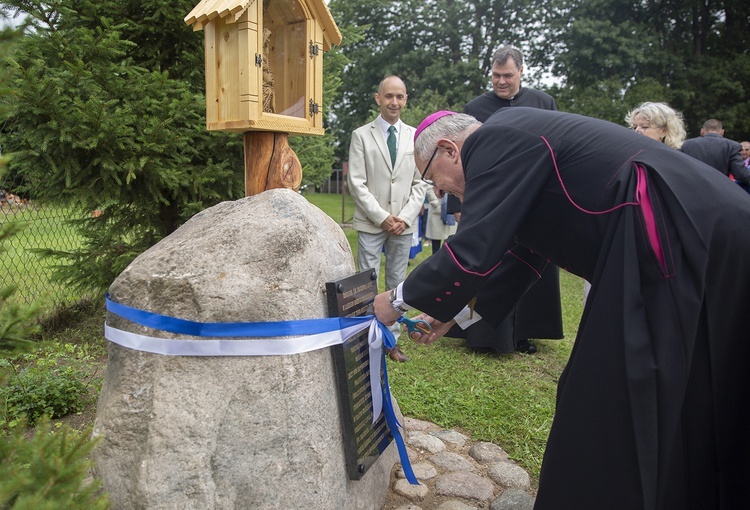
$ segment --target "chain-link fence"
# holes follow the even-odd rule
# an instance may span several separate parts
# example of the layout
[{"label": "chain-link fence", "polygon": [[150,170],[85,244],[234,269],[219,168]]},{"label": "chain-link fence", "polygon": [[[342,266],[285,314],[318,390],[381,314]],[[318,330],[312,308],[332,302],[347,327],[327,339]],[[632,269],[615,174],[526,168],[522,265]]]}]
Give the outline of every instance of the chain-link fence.
[{"label": "chain-link fence", "polygon": [[16,290],[11,301],[23,304],[29,304],[41,301],[50,307],[59,307],[74,303],[91,296],[84,296],[60,283],[52,281],[53,266],[61,262],[47,258],[35,253],[35,249],[71,250],[80,246],[81,239],[67,222],[73,218],[72,211],[64,207],[50,206],[41,206],[6,191],[0,190],[0,223],[13,222],[23,225],[23,229],[5,242],[2,247],[5,251],[0,254],[0,287],[15,286]]},{"label": "chain-link fence", "polygon": [[326,182],[319,186],[319,192],[331,194],[341,194],[346,193],[346,188],[345,177],[342,169],[333,169]]}]

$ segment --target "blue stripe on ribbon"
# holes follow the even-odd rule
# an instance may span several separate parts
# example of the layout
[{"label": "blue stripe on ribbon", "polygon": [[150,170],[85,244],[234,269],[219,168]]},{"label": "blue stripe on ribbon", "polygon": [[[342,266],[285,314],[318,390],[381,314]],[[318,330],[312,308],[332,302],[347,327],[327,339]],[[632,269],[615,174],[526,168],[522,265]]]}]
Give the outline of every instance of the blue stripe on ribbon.
[{"label": "blue stripe on ribbon", "polygon": [[334,331],[372,320],[374,316],[342,317],[271,322],[245,322],[203,323],[161,315],[114,302],[106,296],[106,309],[111,312],[124,318],[141,325],[173,333],[202,337],[257,337],[262,338],[288,336],[302,336]]},{"label": "blue stripe on ribbon", "polygon": [[[202,337],[264,337],[303,336],[341,330],[351,326],[375,320],[382,333],[384,346],[389,349],[395,347],[396,341],[392,332],[372,315],[356,317],[343,317],[271,322],[251,322],[203,323],[166,316],[134,308],[111,301],[107,294],[106,299],[106,309],[110,312],[140,325],[173,333]],[[401,426],[397,419],[391,398],[385,359],[385,351],[381,349],[381,364],[384,376],[381,386],[383,398],[383,411],[387,425],[396,443],[403,470],[407,480],[415,486],[419,483],[412,469],[404,441],[399,430]]]}]

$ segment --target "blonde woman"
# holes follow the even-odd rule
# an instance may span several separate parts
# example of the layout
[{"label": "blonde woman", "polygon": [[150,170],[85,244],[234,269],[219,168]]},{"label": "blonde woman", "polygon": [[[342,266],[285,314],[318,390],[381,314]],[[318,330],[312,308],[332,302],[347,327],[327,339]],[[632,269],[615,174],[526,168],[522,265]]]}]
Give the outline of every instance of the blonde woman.
[{"label": "blonde woman", "polygon": [[665,103],[659,102],[644,102],[627,114],[625,119],[632,130],[661,142],[675,149],[680,149],[686,136],[682,115]]}]

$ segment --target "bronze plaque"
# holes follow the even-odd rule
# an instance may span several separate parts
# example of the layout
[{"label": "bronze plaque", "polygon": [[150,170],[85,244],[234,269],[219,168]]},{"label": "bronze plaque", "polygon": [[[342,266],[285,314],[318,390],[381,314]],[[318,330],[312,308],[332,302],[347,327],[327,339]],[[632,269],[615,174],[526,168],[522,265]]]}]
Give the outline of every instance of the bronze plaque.
[{"label": "bronze plaque", "polygon": [[[372,392],[383,390],[370,387],[370,361],[367,328],[332,349],[337,381],[344,436],[347,471],[350,479],[359,480],[390,443],[392,438],[383,414],[372,424]],[[375,271],[363,271],[348,278],[326,284],[329,315],[340,317],[354,317],[366,315],[369,307],[377,293],[377,284]],[[382,380],[382,366],[379,380]]]}]

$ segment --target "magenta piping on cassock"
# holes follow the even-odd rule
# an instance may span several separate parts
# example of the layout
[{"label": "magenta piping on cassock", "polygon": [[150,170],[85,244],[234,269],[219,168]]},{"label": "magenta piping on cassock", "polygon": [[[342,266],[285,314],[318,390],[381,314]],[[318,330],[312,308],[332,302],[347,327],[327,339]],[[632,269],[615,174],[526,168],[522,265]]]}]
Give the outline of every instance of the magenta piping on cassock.
[{"label": "magenta piping on cassock", "polygon": [[538,278],[541,278],[541,274],[530,264],[527,261],[520,257],[510,250],[509,251],[505,253],[508,253],[513,256],[517,259],[522,262],[526,265],[536,274]]},{"label": "magenta piping on cassock", "polygon": [[587,214],[596,215],[609,213],[626,206],[637,206],[641,204],[638,201],[634,202],[625,202],[604,211],[592,211],[585,209],[577,204],[572,198],[568,192],[563,181],[557,164],[554,152],[551,146],[543,135],[541,138],[547,146],[552,158],[553,165],[560,185],[568,201],[577,209]]},{"label": "magenta piping on cassock", "polygon": [[649,241],[662,266],[665,267],[665,260],[662,246],[657,231],[656,222],[652,204],[648,193],[647,184],[647,171],[642,165],[634,164],[637,171],[636,202],[626,202],[604,211],[590,211],[583,208],[576,204],[570,196],[563,182],[556,160],[553,149],[547,140],[542,136],[541,138],[546,144],[551,155],[558,180],[566,196],[571,204],[582,212],[595,215],[608,213],[625,206],[639,206],[643,214]]},{"label": "magenta piping on cassock", "polygon": [[447,250],[455,263],[459,268],[466,273],[482,277],[484,277],[492,273],[502,262],[501,260],[494,266],[485,273],[481,273],[473,271],[468,270],[462,266],[460,262],[458,261],[449,245],[446,242],[444,245]]},{"label": "magenta piping on cassock", "polygon": [[[568,201],[579,210],[587,214],[597,215],[609,213],[626,206],[640,206],[643,214],[647,232],[651,246],[663,267],[665,267],[665,260],[662,246],[658,235],[653,208],[647,189],[647,172],[642,165],[635,165],[637,172],[636,201],[623,203],[603,211],[590,211],[578,205],[572,198],[566,188],[559,170],[553,149],[546,138],[542,136],[541,138],[548,147],[559,183]],[[492,273],[502,262],[502,259],[494,266],[484,273],[467,270],[457,259],[449,245],[445,243],[444,245],[456,265],[465,273],[484,277]],[[509,251],[514,256],[525,263],[540,277],[541,275],[526,261]]]}]

